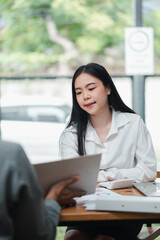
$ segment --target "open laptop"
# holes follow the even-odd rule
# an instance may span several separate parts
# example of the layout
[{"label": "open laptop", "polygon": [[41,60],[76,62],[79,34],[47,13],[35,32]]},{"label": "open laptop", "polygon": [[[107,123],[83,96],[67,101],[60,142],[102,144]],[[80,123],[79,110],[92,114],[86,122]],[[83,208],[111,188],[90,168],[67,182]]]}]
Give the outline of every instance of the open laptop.
[{"label": "open laptop", "polygon": [[83,156],[67,159],[60,160],[51,162],[35,164],[34,165],[37,175],[39,183],[44,193],[46,193],[52,185],[60,181],[68,178],[75,175],[80,175],[80,180],[69,186],[72,188],[83,190],[88,194],[94,193],[96,188],[97,180],[100,165],[101,155],[102,154],[94,154],[96,155],[91,155]]},{"label": "open laptop", "polygon": [[153,197],[160,197],[160,182],[156,181],[158,182],[153,182],[139,183],[135,183],[133,184],[135,188],[136,188],[142,193],[146,196]]}]

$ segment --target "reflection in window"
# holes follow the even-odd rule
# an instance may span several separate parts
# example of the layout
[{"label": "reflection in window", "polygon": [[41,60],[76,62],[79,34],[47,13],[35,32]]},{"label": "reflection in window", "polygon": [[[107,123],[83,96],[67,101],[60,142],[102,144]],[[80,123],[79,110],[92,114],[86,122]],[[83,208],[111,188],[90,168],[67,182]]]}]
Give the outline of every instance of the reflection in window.
[{"label": "reflection in window", "polygon": [[67,118],[69,114],[69,110],[65,107],[67,106],[22,106],[15,106],[11,107],[2,107],[1,110],[1,118],[2,120],[15,121],[28,121],[47,122],[52,122],[65,123]]}]

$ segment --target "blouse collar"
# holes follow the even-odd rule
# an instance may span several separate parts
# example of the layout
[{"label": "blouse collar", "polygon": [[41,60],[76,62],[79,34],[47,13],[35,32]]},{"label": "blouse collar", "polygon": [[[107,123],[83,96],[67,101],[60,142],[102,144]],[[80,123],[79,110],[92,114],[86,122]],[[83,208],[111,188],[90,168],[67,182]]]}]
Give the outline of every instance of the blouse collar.
[{"label": "blouse collar", "polygon": [[[112,121],[110,130],[108,134],[107,139],[111,136],[117,133],[118,133],[119,128],[120,128],[125,125],[129,123],[130,121],[127,115],[127,113],[119,112],[121,111],[115,111],[112,107]],[[96,132],[92,125],[91,124],[89,120],[87,127],[86,138],[86,140],[92,141],[92,139],[95,143],[95,140],[98,144],[100,142],[99,137],[97,140],[97,136],[98,137]]]}]

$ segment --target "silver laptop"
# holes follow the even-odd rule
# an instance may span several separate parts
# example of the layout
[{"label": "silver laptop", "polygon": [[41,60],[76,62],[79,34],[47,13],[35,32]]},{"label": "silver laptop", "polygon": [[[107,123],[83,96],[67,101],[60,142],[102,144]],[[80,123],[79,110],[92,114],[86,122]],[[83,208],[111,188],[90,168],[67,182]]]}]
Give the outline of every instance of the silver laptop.
[{"label": "silver laptop", "polygon": [[149,182],[145,183],[135,183],[133,184],[135,188],[136,188],[142,193],[146,196],[153,197],[160,197],[160,182]]},{"label": "silver laptop", "polygon": [[96,155],[91,155],[83,156],[67,159],[60,160],[51,162],[35,164],[34,165],[38,178],[39,183],[45,194],[48,191],[51,186],[57,182],[68,178],[74,175],[80,175],[80,180],[69,186],[72,188],[80,189],[81,190],[85,190],[87,194],[90,194],[95,192],[97,181],[98,174],[100,165],[101,155],[102,154],[94,154]]}]

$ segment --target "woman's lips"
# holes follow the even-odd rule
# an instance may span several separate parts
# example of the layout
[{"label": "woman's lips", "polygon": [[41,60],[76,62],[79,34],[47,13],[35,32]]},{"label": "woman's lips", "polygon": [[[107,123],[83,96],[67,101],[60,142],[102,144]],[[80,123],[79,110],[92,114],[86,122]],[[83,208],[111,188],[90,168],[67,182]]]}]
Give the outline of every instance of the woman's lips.
[{"label": "woman's lips", "polygon": [[95,102],[90,102],[92,103],[85,104],[85,107],[89,108],[93,106],[94,103],[95,105]]}]

